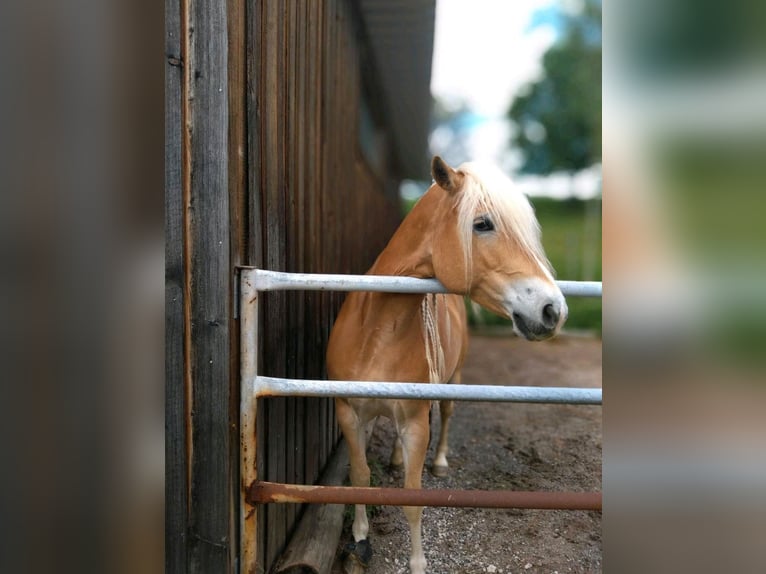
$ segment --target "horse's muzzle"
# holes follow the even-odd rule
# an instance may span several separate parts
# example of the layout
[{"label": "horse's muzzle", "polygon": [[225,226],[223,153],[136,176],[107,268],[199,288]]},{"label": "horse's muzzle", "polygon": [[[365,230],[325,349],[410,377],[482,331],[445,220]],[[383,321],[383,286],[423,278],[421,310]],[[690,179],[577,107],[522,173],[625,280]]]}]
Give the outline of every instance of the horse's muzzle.
[{"label": "horse's muzzle", "polygon": [[[544,310],[542,321],[537,321],[527,318],[516,312],[512,313],[512,318],[514,325],[519,333],[526,339],[530,341],[540,341],[548,339],[556,334],[559,317],[558,313],[550,311],[547,318]],[[552,318],[555,313],[555,320]]]}]

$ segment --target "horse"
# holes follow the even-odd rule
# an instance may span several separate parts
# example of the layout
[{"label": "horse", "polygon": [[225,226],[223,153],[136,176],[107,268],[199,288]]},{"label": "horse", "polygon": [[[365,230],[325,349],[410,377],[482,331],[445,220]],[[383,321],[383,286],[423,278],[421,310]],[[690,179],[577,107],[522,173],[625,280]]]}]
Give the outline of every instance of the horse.
[{"label": "horse", "polygon": [[[372,292],[353,292],[346,297],[332,329],[327,348],[327,369],[330,380],[346,380],[437,383],[461,382],[461,371],[468,344],[467,320],[463,294],[488,310],[513,321],[513,330],[528,341],[541,341],[557,334],[569,312],[542,246],[540,225],[528,200],[499,168],[470,161],[454,169],[437,155],[430,162],[434,182],[407,215],[367,273],[371,275],[391,275],[438,279],[451,294],[399,294]],[[391,457],[391,465],[404,467],[404,488],[420,488],[430,434],[430,400],[336,398],[337,419],[349,449],[351,485],[358,487],[370,486],[370,471],[366,459],[367,424],[380,415],[391,419],[398,434]],[[424,574],[426,565],[421,536],[422,507],[402,507],[410,528],[411,552],[409,563],[412,574]],[[446,476],[449,422],[453,409],[453,401],[440,401],[441,428],[432,470],[436,476]],[[355,543],[366,544],[369,527],[365,505],[356,505],[352,530]]]}]

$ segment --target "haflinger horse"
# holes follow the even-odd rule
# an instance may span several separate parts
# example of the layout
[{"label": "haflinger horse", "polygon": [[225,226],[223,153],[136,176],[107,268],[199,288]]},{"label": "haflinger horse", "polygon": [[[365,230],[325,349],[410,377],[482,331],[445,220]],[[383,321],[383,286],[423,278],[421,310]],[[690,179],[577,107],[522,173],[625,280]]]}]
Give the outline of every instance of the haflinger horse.
[{"label": "haflinger horse", "polygon": [[[331,331],[327,355],[328,376],[333,380],[346,380],[437,383],[459,382],[468,340],[464,294],[492,312],[513,320],[514,332],[532,342],[547,339],[556,334],[567,317],[567,306],[542,247],[540,228],[529,201],[498,168],[467,162],[455,170],[437,156],[431,165],[434,182],[410,212],[367,274],[436,278],[453,294],[398,294],[371,292],[349,293]],[[392,419],[397,435],[390,463],[404,466],[404,488],[420,488],[430,431],[429,400],[363,399],[336,398],[337,419],[349,447],[351,483],[358,487],[370,485],[370,471],[366,459],[367,424],[380,415]],[[411,574],[424,574],[426,566],[421,537],[422,507],[403,507],[411,534]],[[431,472],[440,477],[447,473],[447,436],[453,401],[440,401],[441,430]],[[357,505],[352,529],[355,542],[365,544],[369,528],[365,505]]]}]

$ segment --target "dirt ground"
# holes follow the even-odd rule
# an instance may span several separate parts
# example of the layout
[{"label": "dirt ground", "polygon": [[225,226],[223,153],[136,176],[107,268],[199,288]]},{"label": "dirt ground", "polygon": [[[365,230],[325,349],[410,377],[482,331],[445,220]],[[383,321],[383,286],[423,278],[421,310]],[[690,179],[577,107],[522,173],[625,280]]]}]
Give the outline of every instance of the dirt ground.
[{"label": "dirt ground", "polygon": [[[503,489],[565,491],[601,491],[601,406],[584,406],[457,402],[450,431],[450,476],[436,479],[426,469],[423,479],[423,488]],[[600,512],[435,508],[426,508],[423,517],[423,541],[430,574],[588,573],[601,571],[601,516]],[[601,387],[601,339],[565,334],[551,341],[532,344],[514,337],[473,335],[464,370],[464,383],[586,387]],[[372,510],[369,538],[374,552],[368,574],[396,574],[409,572],[409,531],[400,507],[379,507]],[[387,469],[394,432],[388,420],[380,419],[371,439],[368,456],[374,479],[381,486],[402,486],[402,473]],[[350,510],[347,506],[347,521],[333,573],[341,574],[340,557],[342,545],[350,541]],[[438,407],[433,414],[432,435],[438,436]],[[428,469],[435,453],[432,443],[426,462]]]}]

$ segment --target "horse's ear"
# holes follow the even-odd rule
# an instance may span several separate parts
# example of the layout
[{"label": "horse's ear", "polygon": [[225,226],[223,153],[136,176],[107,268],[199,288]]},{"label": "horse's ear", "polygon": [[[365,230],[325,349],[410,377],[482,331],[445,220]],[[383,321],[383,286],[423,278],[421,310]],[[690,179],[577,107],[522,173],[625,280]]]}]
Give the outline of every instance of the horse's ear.
[{"label": "horse's ear", "polygon": [[431,163],[431,167],[432,175],[436,183],[443,189],[451,194],[456,193],[462,186],[464,175],[454,170],[439,156],[434,156]]}]

